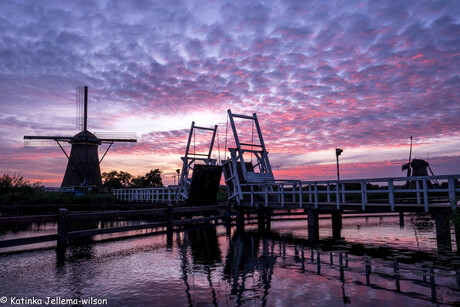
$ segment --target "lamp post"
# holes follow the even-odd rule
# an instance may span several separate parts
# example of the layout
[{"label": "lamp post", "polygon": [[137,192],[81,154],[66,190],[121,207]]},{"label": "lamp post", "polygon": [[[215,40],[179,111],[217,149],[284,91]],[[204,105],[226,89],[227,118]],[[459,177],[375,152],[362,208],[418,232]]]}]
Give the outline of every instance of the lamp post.
[{"label": "lamp post", "polygon": [[337,169],[337,175],[338,181],[340,180],[339,169],[339,157],[343,151],[343,149],[337,148],[336,149],[336,153]]},{"label": "lamp post", "polygon": [[336,152],[337,170],[337,179],[338,179],[336,188],[337,194],[337,204],[341,203],[340,202],[340,183],[339,164],[339,156],[343,151],[342,149],[338,148],[336,148]]},{"label": "lamp post", "polygon": [[176,170],[178,181],[177,185],[178,184],[179,186],[180,176],[180,169],[176,169]]}]

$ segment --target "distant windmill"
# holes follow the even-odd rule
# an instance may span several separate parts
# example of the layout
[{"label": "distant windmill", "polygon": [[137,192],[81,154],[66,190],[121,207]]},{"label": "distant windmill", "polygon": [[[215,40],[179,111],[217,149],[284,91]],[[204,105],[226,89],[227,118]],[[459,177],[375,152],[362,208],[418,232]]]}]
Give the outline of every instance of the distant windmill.
[{"label": "distant windmill", "polygon": [[[407,177],[428,176],[429,176],[428,171],[428,169],[433,177],[434,175],[429,163],[426,161],[421,159],[411,158],[412,152],[412,135],[410,138],[410,150],[408,163],[402,165],[402,171],[407,170]],[[414,188],[415,186],[415,182],[406,181],[406,187],[409,188]],[[431,181],[428,181],[428,185],[431,189],[432,185]],[[438,184],[438,182],[434,179],[435,183]]]},{"label": "distant windmill", "polygon": [[[88,90],[88,86],[80,87],[77,87],[77,103],[79,103],[80,111],[83,111],[83,120],[80,115],[80,126],[82,130],[74,136],[24,136],[25,146],[42,145],[49,141],[54,141],[57,143],[68,159],[68,163],[61,187],[74,187],[78,186],[89,187],[94,187],[101,191],[102,183],[100,168],[100,164],[114,142],[137,142],[135,138],[125,136],[111,137],[99,138],[94,134],[87,130],[87,124]],[[98,146],[103,144],[110,144],[99,161]],[[63,148],[61,142],[68,142],[71,146],[70,156]]]}]

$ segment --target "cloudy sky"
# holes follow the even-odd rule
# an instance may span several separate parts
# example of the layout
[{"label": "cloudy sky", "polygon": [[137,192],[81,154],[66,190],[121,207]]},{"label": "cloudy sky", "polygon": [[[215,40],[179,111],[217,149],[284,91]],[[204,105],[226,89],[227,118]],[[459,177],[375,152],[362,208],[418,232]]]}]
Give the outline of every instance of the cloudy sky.
[{"label": "cloudy sky", "polygon": [[[215,157],[224,157],[225,141],[230,147],[232,135],[226,133],[227,109],[239,114],[257,113],[276,177],[310,180],[335,178],[335,147],[343,147],[341,175],[345,178],[403,176],[400,166],[408,160],[410,135],[414,137],[413,157],[429,160],[435,174],[460,173],[460,7],[457,0],[447,1],[406,0],[402,1],[287,1],[210,1],[173,0],[165,1],[17,1],[2,0],[0,6],[0,173],[20,174],[32,181],[40,181],[49,186],[59,186],[68,160],[58,147],[24,147],[23,135],[72,135],[76,133],[76,86],[89,86],[89,110],[88,129],[93,132],[136,132],[138,143],[116,144],[101,164],[102,171],[123,170],[136,175],[144,174],[152,168],[161,168],[165,183],[172,183],[174,170],[180,167],[191,122],[208,127],[219,125],[218,143],[215,148]],[[252,138],[252,128],[241,126],[248,138]]]}]

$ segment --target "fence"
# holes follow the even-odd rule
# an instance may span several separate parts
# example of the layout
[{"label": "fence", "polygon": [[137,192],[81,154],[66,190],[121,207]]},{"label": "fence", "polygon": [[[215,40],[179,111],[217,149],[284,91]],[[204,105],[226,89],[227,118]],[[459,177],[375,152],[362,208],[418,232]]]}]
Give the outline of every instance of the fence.
[{"label": "fence", "polygon": [[[212,211],[216,212],[228,206],[222,206],[179,207],[167,206],[169,207],[159,209],[137,210],[104,212],[69,214],[67,209],[59,209],[59,214],[34,216],[4,217],[0,218],[0,225],[5,224],[26,224],[44,222],[58,222],[58,230],[56,234],[6,240],[0,241],[0,248],[55,241],[59,244],[66,245],[70,240],[104,234],[125,232],[134,230],[149,229],[160,227],[166,227],[170,230],[175,226],[181,226],[189,224],[208,222],[222,220],[227,217],[220,214],[203,217],[174,220],[174,215],[178,214],[181,216],[188,213],[196,216],[201,213]],[[68,222],[77,222],[84,223],[88,221],[132,219],[133,218],[145,220],[150,220],[157,216],[161,216],[161,220],[136,225],[132,225],[117,227],[90,229],[71,231],[68,226]]]},{"label": "fence", "polygon": [[[458,181],[460,175],[447,175],[442,176],[403,177],[325,181],[311,181],[277,180],[260,184],[242,184],[237,188],[238,192],[230,196],[230,200],[235,200],[239,205],[248,206],[279,206],[283,208],[288,204],[302,208],[306,205],[313,205],[317,209],[334,204],[338,210],[345,204],[354,205],[365,211],[369,204],[377,204],[386,206],[393,212],[397,206],[416,206],[423,207],[424,211],[428,212],[431,206],[456,206],[456,193],[460,192]],[[432,181],[439,182],[436,186],[432,185]],[[405,186],[410,181],[409,189]]]},{"label": "fence", "polygon": [[172,187],[148,188],[132,188],[114,189],[113,193],[118,200],[126,202],[141,202],[164,203],[171,203],[175,201],[178,190],[178,186],[170,186]]}]

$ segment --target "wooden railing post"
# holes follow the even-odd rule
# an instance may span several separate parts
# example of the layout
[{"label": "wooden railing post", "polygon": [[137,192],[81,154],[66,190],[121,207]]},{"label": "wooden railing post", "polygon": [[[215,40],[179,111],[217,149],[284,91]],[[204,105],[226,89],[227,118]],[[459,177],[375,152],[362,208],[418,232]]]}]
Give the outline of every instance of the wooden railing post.
[{"label": "wooden railing post", "polygon": [[456,201],[455,186],[455,182],[453,177],[452,177],[448,179],[449,201],[450,203],[451,204],[453,209],[456,209]]},{"label": "wooden railing post", "polygon": [[58,247],[64,247],[67,245],[68,241],[68,234],[67,236],[68,228],[68,210],[64,208],[60,208],[58,214],[59,214],[58,221],[58,239],[57,243]]},{"label": "wooden railing post", "polygon": [[173,206],[172,204],[168,204],[167,211],[167,225],[168,231],[172,231],[173,223],[173,214],[174,214],[173,210]]}]

